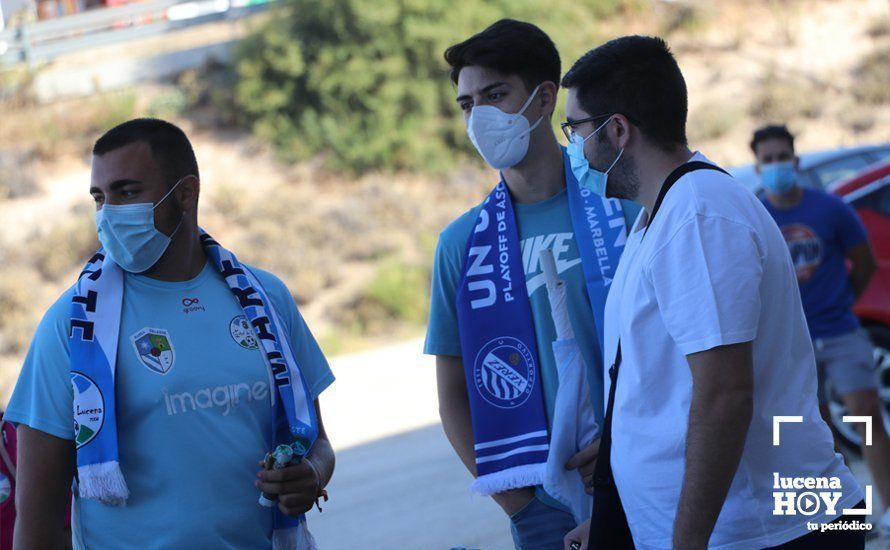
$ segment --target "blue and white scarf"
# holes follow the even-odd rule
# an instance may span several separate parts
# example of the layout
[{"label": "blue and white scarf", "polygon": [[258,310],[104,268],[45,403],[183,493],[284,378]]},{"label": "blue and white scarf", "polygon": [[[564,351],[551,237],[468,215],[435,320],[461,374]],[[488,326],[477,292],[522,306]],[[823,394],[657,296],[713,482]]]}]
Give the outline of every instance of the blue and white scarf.
[{"label": "blue and white scarf", "polygon": [[[471,490],[488,495],[516,488],[543,484],[549,447],[549,437],[534,324],[525,278],[517,226],[510,193],[502,179],[482,204],[465,252],[463,272],[456,296],[457,317],[474,433],[477,475]],[[597,323],[599,342],[602,349],[603,310],[608,289],[626,240],[625,222],[620,201],[600,198],[591,191],[580,187],[572,172],[568,155],[563,151],[568,201],[590,301]]]},{"label": "blue and white scarf", "polygon": [[[70,334],[70,366],[74,396],[75,443],[77,451],[78,491],[81,498],[98,500],[104,504],[122,506],[126,504],[129,492],[119,464],[118,434],[116,420],[117,405],[115,387],[116,365],[124,283],[124,272],[100,250],[88,262],[79,276],[72,302]],[[254,329],[272,380],[277,388],[276,415],[286,421],[290,434],[290,440],[281,441],[276,426],[271,426],[276,444],[299,440],[308,453],[318,436],[318,425],[314,404],[297,360],[288,343],[285,329],[259,280],[228,251],[202,231],[200,238],[206,254],[225,280]],[[312,540],[305,527],[305,518],[289,518],[275,508],[275,547],[297,547],[297,540]]]}]

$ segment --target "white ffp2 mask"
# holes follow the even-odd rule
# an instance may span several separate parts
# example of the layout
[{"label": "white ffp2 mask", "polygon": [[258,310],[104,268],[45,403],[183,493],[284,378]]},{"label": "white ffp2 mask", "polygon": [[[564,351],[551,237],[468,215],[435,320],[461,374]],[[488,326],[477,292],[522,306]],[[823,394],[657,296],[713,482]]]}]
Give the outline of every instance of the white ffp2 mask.
[{"label": "white ffp2 mask", "polygon": [[512,167],[519,163],[526,156],[529,145],[529,135],[542,121],[544,117],[540,117],[533,125],[523,115],[538,91],[539,85],[534,90],[518,112],[513,114],[506,113],[494,106],[488,105],[476,106],[472,108],[467,125],[467,131],[469,138],[485,161],[494,168],[499,170]]}]

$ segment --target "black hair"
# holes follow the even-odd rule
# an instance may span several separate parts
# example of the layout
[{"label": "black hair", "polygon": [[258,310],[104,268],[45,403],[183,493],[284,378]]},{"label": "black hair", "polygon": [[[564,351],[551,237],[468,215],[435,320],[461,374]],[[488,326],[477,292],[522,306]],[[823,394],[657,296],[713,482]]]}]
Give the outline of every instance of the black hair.
[{"label": "black hair", "polygon": [[167,121],[151,118],[138,118],[120,124],[109,130],[96,141],[92,151],[93,155],[100,156],[128,145],[139,142],[147,143],[155,160],[172,186],[180,179],[189,175],[199,176],[197,161],[191,144],[185,133],[177,126]]},{"label": "black hair", "polygon": [[562,87],[576,89],[581,107],[592,116],[622,114],[635,125],[659,148],[670,151],[678,145],[686,145],[687,90],[684,78],[676,61],[662,38],[641,36],[626,36],[609,41],[588,52],[578,59],[562,79]]},{"label": "black hair", "polygon": [[452,81],[457,84],[460,71],[467,66],[478,66],[494,70],[505,75],[518,75],[530,91],[543,82],[550,81],[557,85],[561,72],[560,57],[555,45],[548,35],[535,25],[511,19],[501,19],[480,32],[465,40],[446,49],[444,53],[444,58],[451,68],[450,76]]},{"label": "black hair", "polygon": [[756,156],[756,146],[761,142],[772,139],[785,139],[789,144],[793,154],[794,150],[794,137],[785,125],[767,125],[756,130],[753,135],[750,145],[752,151]]}]

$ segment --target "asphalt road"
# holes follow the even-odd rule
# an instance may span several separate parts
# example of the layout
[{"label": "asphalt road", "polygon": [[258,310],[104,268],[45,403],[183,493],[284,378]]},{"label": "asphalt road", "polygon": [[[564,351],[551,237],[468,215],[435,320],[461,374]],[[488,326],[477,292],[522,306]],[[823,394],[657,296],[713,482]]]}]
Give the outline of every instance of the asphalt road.
[{"label": "asphalt road", "polygon": [[[421,356],[421,342],[415,341],[375,351],[332,359],[332,367],[338,380],[321,397],[323,419],[337,454],[337,470],[329,489],[331,499],[319,514],[317,510],[310,514],[309,525],[322,550],[359,549],[447,550],[460,547],[484,550],[508,550],[513,548],[507,518],[490,499],[474,496],[467,492],[471,477],[451,449],[438,420],[434,364],[432,358]],[[862,483],[869,482],[861,461],[853,461],[853,469]],[[890,550],[890,540],[872,540],[868,550]]]}]

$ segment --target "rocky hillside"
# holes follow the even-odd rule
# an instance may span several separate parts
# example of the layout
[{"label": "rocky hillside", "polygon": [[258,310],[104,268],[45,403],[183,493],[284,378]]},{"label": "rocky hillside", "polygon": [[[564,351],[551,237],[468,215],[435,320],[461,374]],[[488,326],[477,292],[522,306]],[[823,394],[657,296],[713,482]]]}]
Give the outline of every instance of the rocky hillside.
[{"label": "rocky hillside", "polygon": [[[437,233],[451,219],[479,200],[496,176],[472,158],[445,174],[384,173],[344,176],[325,171],[320,160],[294,164],[280,162],[269,146],[230,124],[232,117],[221,109],[225,102],[207,100],[225,94],[226,68],[215,69],[185,74],[174,84],[160,84],[84,99],[39,106],[20,93],[0,97],[0,217],[5,225],[0,237],[0,404],[10,392],[32,331],[43,311],[73,279],[95,242],[89,194],[89,146],[102,130],[117,121],[140,115],[162,116],[181,124],[193,138],[202,173],[202,214],[204,227],[246,260],[278,273],[288,283],[305,316],[329,353],[419,334],[424,322],[431,257]],[[690,90],[690,138],[692,145],[726,166],[749,161],[747,145],[752,129],[766,122],[787,122],[798,135],[801,151],[890,140],[890,14],[885,0],[660,3],[601,22],[608,35],[639,33],[665,35],[678,57]],[[26,77],[0,72],[0,79],[16,79],[26,87]]]}]

